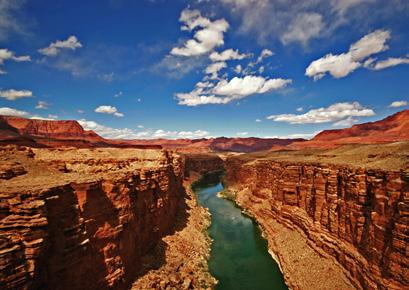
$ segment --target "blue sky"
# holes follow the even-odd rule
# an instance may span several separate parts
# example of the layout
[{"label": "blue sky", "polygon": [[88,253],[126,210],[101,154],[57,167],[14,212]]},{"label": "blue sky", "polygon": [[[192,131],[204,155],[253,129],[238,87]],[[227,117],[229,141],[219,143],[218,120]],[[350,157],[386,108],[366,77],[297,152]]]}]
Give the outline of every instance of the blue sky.
[{"label": "blue sky", "polygon": [[355,123],[377,120],[408,107],[409,93],[409,2],[404,0],[308,0],[304,1],[242,0],[187,1],[177,0],[122,0],[46,1],[0,0],[0,113],[31,118],[70,119],[78,120],[87,129],[92,129],[105,137],[116,138],[197,138],[214,136],[309,137],[320,130],[347,127]]}]

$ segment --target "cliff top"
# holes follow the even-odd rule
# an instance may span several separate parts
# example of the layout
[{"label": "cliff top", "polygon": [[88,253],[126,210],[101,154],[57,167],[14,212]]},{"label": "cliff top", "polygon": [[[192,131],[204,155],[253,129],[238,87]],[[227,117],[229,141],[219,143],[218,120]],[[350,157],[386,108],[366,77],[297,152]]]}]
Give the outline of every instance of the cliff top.
[{"label": "cliff top", "polygon": [[0,186],[2,193],[22,191],[22,190],[31,192],[43,190],[53,187],[70,183],[91,182],[103,179],[117,178],[121,176],[127,176],[127,173],[134,173],[140,171],[146,171],[159,168],[165,166],[169,163],[166,151],[156,150],[123,149],[115,148],[81,149],[72,149],[67,148],[61,149],[30,149],[22,147],[10,146],[0,147]]},{"label": "cliff top", "polygon": [[359,145],[345,145],[332,149],[318,149],[286,150],[271,152],[260,152],[240,155],[236,157],[243,161],[252,162],[260,160],[270,160],[288,162],[297,162],[316,163],[340,165],[345,165],[357,167],[362,167],[374,169],[394,170],[409,169],[409,142],[394,142],[396,143]]}]

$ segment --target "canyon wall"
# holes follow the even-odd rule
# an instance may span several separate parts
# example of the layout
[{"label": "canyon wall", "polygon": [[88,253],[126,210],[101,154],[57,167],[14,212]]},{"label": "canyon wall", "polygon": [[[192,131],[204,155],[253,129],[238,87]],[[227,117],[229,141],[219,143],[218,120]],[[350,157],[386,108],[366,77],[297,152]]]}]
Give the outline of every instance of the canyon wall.
[{"label": "canyon wall", "polygon": [[[409,264],[407,244],[409,237],[409,170],[388,170],[359,168],[348,166],[324,164],[251,159],[232,157],[225,161],[226,175],[225,180],[230,190],[236,192],[236,200],[241,206],[256,218],[260,225],[267,230],[273,220],[288,228],[300,231],[306,238],[311,246],[322,255],[331,256],[340,264],[355,287],[365,289],[409,289]],[[274,242],[275,237],[269,237],[269,247],[270,240]],[[302,258],[303,252],[300,256],[296,261]],[[314,275],[312,270],[308,275]],[[284,242],[290,244],[290,240]]]},{"label": "canyon wall", "polygon": [[202,175],[208,173],[218,171],[222,171],[224,168],[224,163],[223,159],[218,156],[217,154],[213,154],[209,153],[209,154],[183,154],[184,160],[184,164],[185,176],[189,176],[189,172],[193,171]]},{"label": "canyon wall", "polygon": [[[127,154],[133,158],[112,161],[108,158],[100,158],[104,154],[114,155],[113,151],[90,152],[88,161],[80,160],[71,161],[61,166],[62,161],[47,161],[41,157],[42,151],[36,151],[36,157],[21,157],[18,151],[14,160],[24,165],[28,174],[0,182],[1,191],[0,214],[0,289],[126,289],[137,276],[143,264],[141,258],[156,245],[161,238],[172,230],[176,214],[183,201],[184,194],[183,183],[183,164],[179,156],[166,152],[158,152],[154,165],[149,166],[149,161],[131,151],[122,150],[117,152],[122,156]],[[61,151],[60,155],[51,152],[43,155],[61,157],[65,151]],[[46,177],[36,176],[43,173],[52,178],[48,183]],[[83,151],[73,151],[78,160]],[[13,158],[13,154],[8,152],[5,158]],[[54,165],[61,171],[49,169]],[[87,167],[86,162],[94,162]]]}]

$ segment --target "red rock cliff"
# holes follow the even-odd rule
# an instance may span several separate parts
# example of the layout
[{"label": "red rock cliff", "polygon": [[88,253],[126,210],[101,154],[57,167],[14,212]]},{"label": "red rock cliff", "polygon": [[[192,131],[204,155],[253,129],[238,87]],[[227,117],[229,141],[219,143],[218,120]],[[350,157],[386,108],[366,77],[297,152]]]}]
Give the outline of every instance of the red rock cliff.
[{"label": "red rock cliff", "polygon": [[354,168],[350,166],[332,165],[266,160],[251,161],[233,157],[226,160],[226,180],[229,186],[237,192],[241,192],[237,198],[242,198],[241,206],[253,213],[258,221],[266,227],[270,226],[268,220],[274,219],[287,227],[303,231],[309,242],[320,252],[331,255],[349,272],[350,278],[358,288],[369,289],[409,289],[409,261],[407,244],[409,239],[409,170],[389,170]]},{"label": "red rock cliff", "polygon": [[[107,151],[74,151],[72,160],[67,160],[64,154],[68,154],[69,150],[43,153],[37,150],[35,159],[30,155],[21,157],[21,152],[6,152],[5,159],[10,158],[25,167],[28,173],[5,180],[0,180],[1,193],[0,214],[0,289],[125,289],[135,278],[142,266],[141,257],[156,245],[159,240],[172,229],[175,216],[183,198],[183,168],[180,158],[168,153],[142,152],[111,149]],[[61,160],[52,160],[48,158],[60,158]]]},{"label": "red rock cliff", "polygon": [[0,116],[0,119],[6,122],[10,126],[18,130],[19,134],[23,135],[27,135],[48,138],[79,138],[92,139],[100,141],[105,140],[94,132],[85,130],[82,127],[77,121],[67,120],[69,121],[61,121],[39,120],[30,119],[15,117],[4,116]]}]

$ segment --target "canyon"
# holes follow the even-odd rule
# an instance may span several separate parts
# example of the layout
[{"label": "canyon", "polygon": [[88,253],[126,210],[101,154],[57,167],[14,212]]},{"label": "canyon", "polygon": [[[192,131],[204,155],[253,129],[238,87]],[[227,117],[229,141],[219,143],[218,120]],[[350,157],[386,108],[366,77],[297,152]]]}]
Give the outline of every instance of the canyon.
[{"label": "canyon", "polygon": [[223,138],[188,140],[107,140],[91,131],[84,130],[76,121],[49,121],[0,116],[0,289],[213,289],[218,282],[208,270],[211,240],[206,232],[212,220],[208,210],[198,204],[190,186],[204,175],[221,176],[225,189],[221,194],[233,200],[257,222],[268,243],[269,252],[280,266],[289,289],[404,289],[409,287],[408,259],[409,218],[409,114],[408,109],[378,122],[356,125],[347,129],[323,131],[309,141],[294,139]]}]

